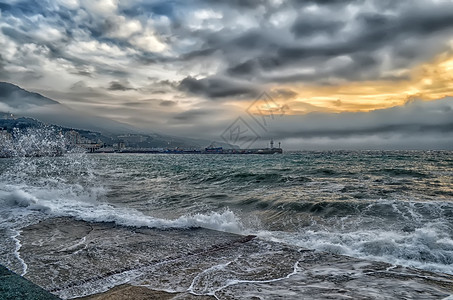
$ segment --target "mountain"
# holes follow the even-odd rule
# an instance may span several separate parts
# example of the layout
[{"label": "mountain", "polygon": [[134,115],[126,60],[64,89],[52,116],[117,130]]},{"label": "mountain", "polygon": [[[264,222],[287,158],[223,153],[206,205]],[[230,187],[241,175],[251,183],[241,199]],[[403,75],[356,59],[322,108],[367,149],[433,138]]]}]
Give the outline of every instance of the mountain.
[{"label": "mountain", "polygon": [[[27,91],[13,84],[5,82],[0,82],[0,122],[0,127],[7,127],[16,126],[10,124],[19,124],[26,127],[34,127],[36,119],[41,122],[66,128],[73,128],[79,131],[96,132],[100,134],[100,139],[108,143],[120,140],[128,140],[133,141],[137,140],[140,142],[130,142],[131,147],[152,147],[173,148],[177,147],[186,148],[203,148],[213,144],[227,148],[238,148],[225,143],[182,137],[172,136],[156,133],[150,131],[146,132],[133,126],[106,118],[92,115],[72,109],[54,100],[37,93]],[[19,123],[12,121],[5,121],[12,112],[17,120],[19,116]],[[111,141],[105,140],[106,135]],[[123,135],[133,135],[128,137]]]},{"label": "mountain", "polygon": [[106,118],[101,117],[80,112],[72,109],[54,100],[37,93],[27,91],[13,84],[5,82],[0,82],[0,111],[13,113],[17,116],[30,117],[38,119],[43,122],[47,123],[60,125],[66,127],[98,131],[109,135],[125,133],[140,133],[142,131],[132,126]]},{"label": "mountain", "polygon": [[23,89],[13,84],[5,82],[0,82],[0,102],[6,105],[15,110],[18,109],[26,109],[30,108],[34,106],[55,105],[61,104],[54,100],[45,97],[37,93],[30,92]]}]

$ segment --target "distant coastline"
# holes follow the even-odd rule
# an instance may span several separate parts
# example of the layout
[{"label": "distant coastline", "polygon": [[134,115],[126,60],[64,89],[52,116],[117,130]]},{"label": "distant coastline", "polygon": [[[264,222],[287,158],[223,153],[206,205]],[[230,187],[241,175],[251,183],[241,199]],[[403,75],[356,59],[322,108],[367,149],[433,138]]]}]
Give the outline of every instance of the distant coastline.
[{"label": "distant coastline", "polygon": [[223,149],[222,147],[213,149],[211,148],[206,148],[203,150],[197,150],[175,149],[166,149],[162,150],[148,149],[124,149],[119,151],[111,149],[101,148],[97,150],[89,153],[115,153],[134,154],[132,153],[141,154],[283,154],[283,148],[270,148],[248,149]]}]

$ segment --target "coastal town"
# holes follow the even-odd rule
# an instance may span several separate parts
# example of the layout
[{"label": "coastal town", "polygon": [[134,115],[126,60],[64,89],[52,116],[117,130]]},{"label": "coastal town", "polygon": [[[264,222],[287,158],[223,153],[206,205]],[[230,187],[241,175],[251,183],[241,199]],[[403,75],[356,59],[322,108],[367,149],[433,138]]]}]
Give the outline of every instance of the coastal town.
[{"label": "coastal town", "polygon": [[[162,138],[160,139],[156,136],[141,134],[134,134],[130,133],[111,136],[107,136],[97,132],[76,129],[66,128],[54,125],[47,125],[31,118],[17,117],[10,113],[2,115],[0,126],[0,157],[4,157],[17,156],[18,152],[26,153],[27,156],[37,156],[60,155],[66,152],[109,153],[138,153],[171,154],[276,154],[283,153],[280,141],[275,145],[273,140],[271,139],[267,147],[242,149],[234,145],[223,144],[215,142],[208,143],[204,146],[199,146],[178,142],[168,138]],[[47,141],[45,147],[40,147],[38,144],[43,142],[42,138],[35,137],[36,141],[33,145],[28,145],[32,150],[17,149],[17,147],[24,147],[21,142],[17,145],[19,140],[25,135],[30,134],[31,129],[36,131],[33,135],[38,135],[45,131],[51,131],[51,135],[50,139],[55,139],[59,143],[50,143],[52,145],[49,150],[49,141]],[[45,139],[49,139],[48,133]]]},{"label": "coastal town", "polygon": [[217,146],[213,143],[203,149],[175,147],[176,148],[152,147],[139,147],[140,143],[146,142],[147,137],[142,135],[134,134],[121,135],[116,138],[119,140],[111,145],[104,144],[101,140],[94,141],[83,137],[76,131],[73,130],[66,132],[65,136],[68,147],[79,147],[84,149],[89,153],[140,153],[185,154],[272,154],[283,153],[280,142],[278,143],[278,147],[274,147],[274,141],[271,140],[268,148],[239,149],[241,148],[226,148],[219,146]]}]

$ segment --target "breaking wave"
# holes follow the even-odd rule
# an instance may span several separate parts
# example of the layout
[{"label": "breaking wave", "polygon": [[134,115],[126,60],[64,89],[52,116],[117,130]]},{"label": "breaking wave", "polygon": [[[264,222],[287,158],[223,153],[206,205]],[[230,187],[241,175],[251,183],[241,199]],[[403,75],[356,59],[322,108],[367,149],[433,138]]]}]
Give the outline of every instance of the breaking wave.
[{"label": "breaking wave", "polygon": [[[48,218],[67,217],[90,222],[111,222],[123,226],[169,229],[176,228],[189,229],[198,227],[240,234],[256,234],[263,238],[313,249],[453,274],[453,202],[451,198],[451,161],[434,172],[423,171],[424,166],[391,168],[394,161],[387,163],[383,158],[362,158],[362,166],[351,158],[348,163],[355,166],[353,171],[347,166],[340,166],[332,172],[331,162],[319,155],[307,158],[307,154],[301,155],[302,165],[295,155],[252,158],[245,157],[185,156],[92,156],[82,153],[64,154],[58,157],[30,157],[36,144],[27,142],[24,134],[22,146],[16,149],[27,149],[12,157],[0,160],[0,229],[7,233],[6,246],[15,251],[20,248],[19,234],[21,228]],[[49,135],[42,149],[52,149],[60,143],[60,137]],[[383,164],[369,171],[364,159],[370,159],[369,165]],[[31,141],[40,140],[35,132],[28,132]],[[281,167],[271,166],[277,159]],[[17,258],[18,269],[21,263]]]},{"label": "breaking wave", "polygon": [[[28,192],[21,190],[16,190],[10,193],[3,193],[3,198],[7,200],[10,205],[16,205],[18,209],[23,208],[33,211],[40,211],[46,214],[47,217],[71,217],[80,220],[91,222],[112,222],[118,225],[134,227],[145,227],[162,229],[179,228],[194,228],[201,227],[209,229],[234,233],[239,233],[243,232],[243,227],[239,219],[232,211],[227,209],[222,212],[213,212],[206,214],[196,214],[184,215],[175,219],[167,219],[157,218],[144,214],[140,211],[128,208],[119,208],[107,203],[98,202],[95,195],[101,195],[104,190],[100,189],[97,191],[90,191],[88,197],[84,199],[74,199],[71,191],[65,195],[59,191],[52,190],[42,191],[35,191],[34,195]],[[38,199],[35,195],[37,194],[46,195],[46,198]]]}]

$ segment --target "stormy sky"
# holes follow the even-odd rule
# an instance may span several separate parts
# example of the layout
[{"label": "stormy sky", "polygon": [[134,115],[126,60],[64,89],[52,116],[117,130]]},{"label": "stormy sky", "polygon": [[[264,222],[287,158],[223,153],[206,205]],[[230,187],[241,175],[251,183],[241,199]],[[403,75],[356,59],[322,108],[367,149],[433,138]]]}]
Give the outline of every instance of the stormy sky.
[{"label": "stormy sky", "polygon": [[117,120],[149,131],[232,142],[245,147],[251,143],[261,147],[271,136],[291,149],[335,149],[339,148],[376,149],[422,149],[453,148],[453,35],[453,0],[236,0],[224,1],[202,0],[187,1],[119,0],[0,0],[0,81],[7,81],[56,100],[74,110]]}]

